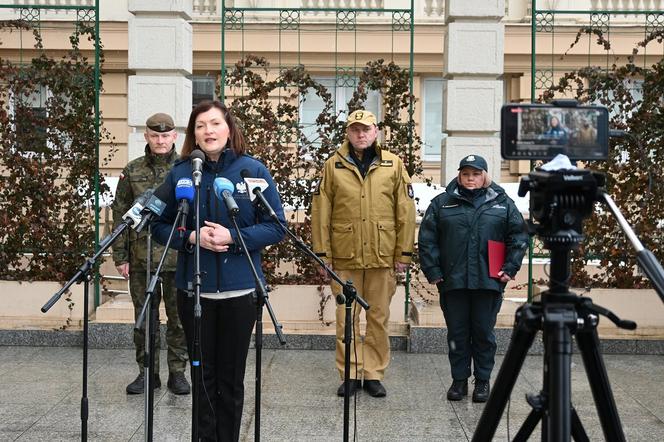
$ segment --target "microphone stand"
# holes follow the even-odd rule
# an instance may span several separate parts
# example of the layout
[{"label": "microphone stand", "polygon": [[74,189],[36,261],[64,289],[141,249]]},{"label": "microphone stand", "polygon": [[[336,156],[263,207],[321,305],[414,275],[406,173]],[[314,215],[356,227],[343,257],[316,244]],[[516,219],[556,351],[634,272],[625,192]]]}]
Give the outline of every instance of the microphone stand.
[{"label": "microphone stand", "polygon": [[[144,372],[144,385],[145,415],[144,436],[146,442],[152,441],[153,429],[153,416],[154,390],[152,386],[154,378],[154,356],[155,348],[157,323],[159,303],[160,299],[157,293],[155,301],[152,296],[147,297],[148,292],[147,289],[143,307],[146,312],[146,319],[144,353]],[[152,252],[151,229],[150,225],[148,225],[147,239],[146,282],[149,285],[152,278],[151,270],[152,260]],[[135,328],[139,328],[143,325],[139,323]]]},{"label": "microphone stand", "polygon": [[99,245],[99,250],[91,257],[86,258],[83,264],[69,281],[41,307],[41,312],[46,313],[74,283],[84,283],[83,342],[82,394],[80,407],[81,425],[81,441],[87,441],[87,425],[89,410],[88,406],[87,387],[88,359],[88,338],[89,320],[88,316],[89,300],[89,282],[91,278],[91,273],[97,261],[102,255],[113,243],[131,224],[131,220],[123,220],[123,222],[110,234],[101,241]]},{"label": "microphone stand", "polygon": [[194,259],[193,290],[194,288],[194,305],[193,312],[194,318],[193,332],[194,332],[192,349],[191,364],[192,390],[192,441],[198,441],[199,426],[198,422],[199,410],[200,383],[202,382],[201,351],[201,346],[200,341],[202,313],[200,301],[200,293],[202,284],[200,266],[200,180],[194,180],[195,186],[195,236]]},{"label": "microphone stand", "polygon": [[355,300],[363,309],[368,310],[370,307],[362,297],[357,292],[351,280],[344,281],[294,233],[281,223],[276,214],[260,191],[254,191],[260,206],[281,228],[293,241],[297,247],[306,255],[310,257],[326,270],[329,276],[342,287],[342,294],[339,294],[336,299],[337,304],[345,304],[344,345],[345,345],[344,364],[344,406],[343,429],[343,442],[349,441],[349,415],[350,393],[350,346],[352,334],[352,305]]},{"label": "microphone stand", "polygon": [[157,283],[161,280],[159,276],[167,255],[168,249],[171,243],[176,228],[182,215],[182,211],[180,208],[177,213],[162,255],[154,274],[150,271],[152,262],[151,235],[151,228],[148,224],[147,251],[147,283],[144,303],[134,327],[137,331],[143,327],[143,320],[147,325],[147,329],[145,332],[145,344],[144,365],[145,381],[144,385],[145,399],[145,414],[144,437],[146,441],[152,441],[153,433],[154,389],[150,387],[153,381],[154,371],[155,346],[158,329],[158,311],[161,298],[159,292],[155,292]]},{"label": "microphone stand", "polygon": [[261,402],[261,371],[262,359],[263,337],[263,326],[262,322],[263,310],[263,306],[266,306],[280,344],[285,345],[286,341],[282,332],[282,326],[277,320],[268,298],[268,290],[259,276],[249,253],[237,222],[236,217],[233,212],[229,211],[230,218],[237,233],[241,248],[244,252],[253,275],[255,281],[257,306],[255,330],[256,367],[255,386],[255,428],[254,441],[260,441],[260,424]]}]

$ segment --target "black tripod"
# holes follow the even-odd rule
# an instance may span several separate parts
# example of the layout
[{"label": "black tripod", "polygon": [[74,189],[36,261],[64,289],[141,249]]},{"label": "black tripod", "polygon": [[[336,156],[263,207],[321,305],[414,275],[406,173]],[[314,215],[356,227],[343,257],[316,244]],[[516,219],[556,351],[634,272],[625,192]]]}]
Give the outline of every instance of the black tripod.
[{"label": "black tripod", "polygon": [[256,284],[256,306],[255,343],[256,356],[255,379],[255,408],[254,441],[260,441],[262,374],[263,325],[262,327],[263,306],[267,307],[268,312],[274,327],[280,345],[285,345],[286,341],[282,331],[282,326],[278,321],[269,301],[268,294],[268,290],[259,276],[247,247],[236,218],[236,214],[233,210],[229,210],[229,215],[236,230],[239,241],[250,268]]},{"label": "black tripod", "polygon": [[162,255],[154,273],[151,272],[152,262],[151,232],[149,227],[147,241],[147,285],[144,304],[135,324],[134,328],[139,331],[145,322],[145,339],[144,372],[145,376],[144,387],[145,396],[144,409],[145,426],[144,431],[144,440],[153,441],[154,390],[153,385],[155,374],[155,349],[156,341],[159,331],[159,307],[161,300],[161,292],[157,287],[161,279],[160,274],[176,229],[183,214],[182,208],[179,207]]},{"label": "black tripod", "polygon": [[344,358],[344,406],[343,429],[343,441],[349,441],[349,417],[350,395],[350,357],[352,330],[352,308],[353,302],[357,302],[360,306],[366,310],[370,307],[362,297],[357,292],[351,280],[344,281],[318,256],[294,233],[283,224],[262,194],[259,189],[254,189],[253,193],[257,196],[256,202],[280,227],[293,241],[297,248],[301,250],[304,254],[310,257],[324,269],[330,277],[342,287],[342,294],[338,295],[336,301],[339,304],[345,304],[345,315],[344,338],[345,353]]},{"label": "black tripod", "polygon": [[[582,220],[590,215],[597,200],[606,201],[631,239],[636,237],[603,190],[604,175],[585,170],[581,171],[547,172],[537,170],[522,180],[519,190],[520,197],[531,191],[531,209],[533,217],[538,221],[537,232],[547,249],[551,250],[551,271],[549,289],[543,293],[539,301],[522,306],[517,310],[511,342],[473,437],[473,441],[488,441],[492,439],[528,351],[538,331],[543,331],[544,353],[543,387],[538,395],[528,395],[527,400],[533,409],[514,438],[515,441],[527,440],[541,419],[541,440],[568,441],[572,435],[576,441],[589,441],[587,435],[571,402],[571,371],[572,335],[576,335],[576,341],[582,357],[605,438],[610,441],[624,441],[625,438],[601,353],[597,329],[600,315],[604,315],[622,329],[636,329],[636,324],[631,321],[620,320],[615,314],[569,291],[571,250],[582,240]],[[638,259],[663,300],[662,279],[662,268],[651,253],[635,243],[638,253]]]},{"label": "black tripod", "polygon": [[115,241],[124,231],[134,225],[134,220],[124,216],[122,223],[118,225],[114,231],[102,240],[99,244],[99,248],[95,254],[91,257],[86,258],[83,264],[69,281],[41,307],[41,311],[45,313],[50,309],[73,284],[83,283],[84,287],[83,330],[83,353],[82,376],[82,394],[80,406],[81,428],[81,441],[87,441],[88,434],[87,429],[89,412],[87,375],[88,375],[89,321],[88,308],[89,310],[89,282],[92,278],[92,274],[99,259],[103,254]]}]

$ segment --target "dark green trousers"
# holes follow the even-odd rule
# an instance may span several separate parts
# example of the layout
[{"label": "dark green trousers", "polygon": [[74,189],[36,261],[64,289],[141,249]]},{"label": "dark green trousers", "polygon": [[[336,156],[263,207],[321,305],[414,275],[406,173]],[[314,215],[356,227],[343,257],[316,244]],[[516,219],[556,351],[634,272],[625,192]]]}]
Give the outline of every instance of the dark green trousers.
[{"label": "dark green trousers", "polygon": [[489,380],[495,362],[496,342],[494,330],[496,319],[502,303],[502,294],[496,291],[488,290],[453,290],[440,293],[440,303],[447,326],[447,338],[449,350],[448,356],[451,367],[451,372],[453,380],[464,380],[470,377],[472,360],[472,373],[477,380]]}]

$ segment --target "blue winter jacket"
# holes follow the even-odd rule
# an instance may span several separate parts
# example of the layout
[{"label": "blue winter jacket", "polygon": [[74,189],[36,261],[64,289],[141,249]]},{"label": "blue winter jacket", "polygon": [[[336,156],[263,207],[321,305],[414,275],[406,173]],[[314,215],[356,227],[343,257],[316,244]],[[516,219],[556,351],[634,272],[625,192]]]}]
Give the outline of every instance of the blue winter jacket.
[{"label": "blue winter jacket", "polygon": [[[258,160],[248,155],[237,156],[232,149],[224,149],[218,162],[208,161],[204,162],[200,192],[200,210],[201,226],[205,225],[204,220],[220,224],[229,229],[234,242],[227,252],[215,252],[204,248],[200,248],[200,268],[202,275],[201,292],[211,293],[250,288],[255,288],[255,282],[246,258],[241,250],[238,234],[232,223],[224,202],[218,199],[214,193],[213,182],[216,177],[225,177],[235,185],[233,196],[239,208],[238,225],[259,276],[264,279],[261,267],[261,250],[266,246],[277,243],[284,237],[284,233],[279,226],[250,201],[250,197],[241,175],[242,171],[246,169],[248,177],[264,178],[270,186],[264,191],[264,195],[282,223],[285,223],[284,213],[275,184],[266,167]],[[178,257],[176,273],[176,286],[183,290],[193,290],[192,284],[194,269],[194,248],[187,240],[195,227],[195,202],[190,205],[186,226],[186,231],[182,238],[176,232],[170,246],[178,251]],[[155,240],[161,244],[166,244],[178,207],[173,190],[162,215],[152,225],[152,230]],[[191,158],[176,162],[164,182],[174,190],[179,179],[192,177]]]}]

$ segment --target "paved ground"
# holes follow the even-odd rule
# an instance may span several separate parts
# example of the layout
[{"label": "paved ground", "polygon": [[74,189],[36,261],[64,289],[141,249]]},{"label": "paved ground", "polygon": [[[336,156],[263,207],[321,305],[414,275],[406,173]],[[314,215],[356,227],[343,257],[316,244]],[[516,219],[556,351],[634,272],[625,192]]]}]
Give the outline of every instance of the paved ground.
[{"label": "paved ground", "polygon": [[[356,441],[457,441],[470,439],[483,406],[467,400],[452,404],[443,398],[450,381],[446,355],[395,353],[386,381],[387,398],[375,399],[363,393],[358,395],[356,403],[351,402],[351,431],[356,416]],[[23,347],[0,347],[0,440],[39,441],[80,441],[81,348]],[[306,350],[265,350],[263,356],[261,439],[267,441],[334,441],[343,439],[343,399],[334,396],[339,381],[332,368],[333,352]],[[89,440],[138,441],[143,439],[143,396],[126,396],[125,386],[137,373],[131,350],[95,350],[90,351],[88,396],[90,401]],[[605,358],[627,439],[633,441],[664,440],[664,356],[609,355]],[[190,396],[178,397],[162,388],[157,391],[154,415],[154,441],[190,440]],[[520,375],[510,404],[509,435],[513,437],[529,411],[523,393],[537,391],[541,383],[541,356],[530,356]],[[573,371],[573,401],[591,440],[603,440],[586,376],[579,358],[575,356]],[[241,440],[252,441],[254,433],[254,354],[252,350],[246,378],[247,390]],[[507,440],[508,420],[504,415],[495,439]],[[163,381],[168,374],[162,371]]]}]

